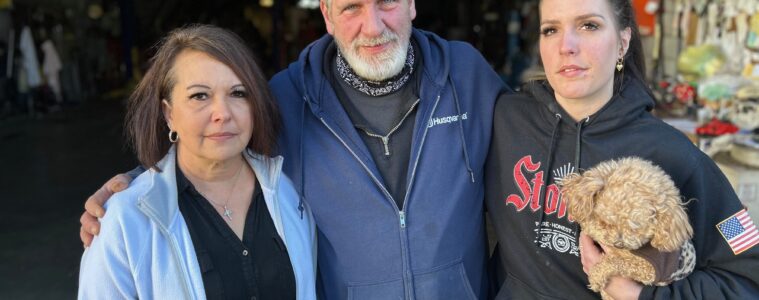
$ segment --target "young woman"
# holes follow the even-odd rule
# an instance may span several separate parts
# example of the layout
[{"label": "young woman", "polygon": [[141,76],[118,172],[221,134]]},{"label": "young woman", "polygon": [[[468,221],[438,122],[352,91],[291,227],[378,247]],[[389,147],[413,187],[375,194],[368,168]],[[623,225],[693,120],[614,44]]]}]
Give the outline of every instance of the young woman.
[{"label": "young woman", "polygon": [[282,157],[270,157],[277,137],[278,112],[268,90],[268,86],[250,51],[236,35],[220,28],[200,25],[175,30],[164,40],[152,61],[152,65],[130,98],[127,116],[127,131],[142,165],[150,168],[135,179],[128,189],[114,195],[119,200],[108,202],[108,212],[102,219],[101,233],[85,252],[81,264],[79,299],[315,299],[315,227],[308,209],[302,204],[290,180],[281,172]]},{"label": "young woman", "polygon": [[685,200],[695,199],[687,203],[687,212],[695,232],[693,240],[696,251],[696,270],[686,278],[663,287],[643,286],[627,278],[614,277],[604,290],[616,299],[745,299],[759,297],[759,249],[750,242],[741,247],[729,244],[717,225],[745,211],[728,182],[710,158],[703,154],[682,134],[650,114],[654,101],[641,76],[645,71],[637,27],[629,0],[541,0],[540,5],[540,54],[547,78],[528,83],[521,94],[506,95],[499,99],[494,114],[494,131],[486,172],[486,203],[500,242],[497,254],[502,268],[499,299],[591,299],[600,297],[589,289],[586,271],[592,269],[602,254],[602,249],[580,233],[580,229],[567,214],[566,206],[558,184],[563,176],[589,168],[602,161],[631,156],[644,158],[663,168],[673,179]]}]

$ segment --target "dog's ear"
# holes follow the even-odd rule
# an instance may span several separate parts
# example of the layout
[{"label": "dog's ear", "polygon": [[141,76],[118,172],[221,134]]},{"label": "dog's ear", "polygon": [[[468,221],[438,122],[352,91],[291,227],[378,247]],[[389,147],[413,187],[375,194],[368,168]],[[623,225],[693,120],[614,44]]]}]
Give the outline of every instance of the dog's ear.
[{"label": "dog's ear", "polygon": [[671,252],[679,249],[683,243],[691,238],[693,234],[693,230],[691,225],[678,196],[676,195],[667,195],[667,199],[660,204],[657,208],[654,234],[651,240],[651,245],[655,248],[665,252]]},{"label": "dog's ear", "polygon": [[604,180],[599,177],[593,176],[592,172],[587,172],[583,175],[576,174],[570,174],[561,181],[562,192],[564,201],[567,201],[569,215],[576,221],[581,222],[590,216],[595,205],[595,199],[596,195],[604,186]]}]

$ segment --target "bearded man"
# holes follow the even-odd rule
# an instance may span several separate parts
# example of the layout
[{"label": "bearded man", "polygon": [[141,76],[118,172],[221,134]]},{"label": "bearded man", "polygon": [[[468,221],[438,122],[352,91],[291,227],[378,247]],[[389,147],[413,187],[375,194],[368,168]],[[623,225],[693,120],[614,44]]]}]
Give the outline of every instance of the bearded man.
[{"label": "bearded man", "polygon": [[[481,299],[487,297],[486,261],[487,247],[483,211],[483,167],[490,140],[493,106],[498,94],[508,90],[479,53],[467,43],[447,41],[432,33],[413,28],[411,23],[416,15],[414,0],[321,0],[320,7],[329,34],[310,44],[290,66],[273,77],[269,83],[282,112],[283,128],[278,147],[284,159],[284,171],[294,182],[303,202],[313,213],[318,229],[318,260],[322,299]],[[91,212],[100,212],[100,205],[110,193],[108,182],[88,203]],[[85,214],[82,228],[91,228],[97,224]],[[83,230],[85,243],[91,237]]]}]

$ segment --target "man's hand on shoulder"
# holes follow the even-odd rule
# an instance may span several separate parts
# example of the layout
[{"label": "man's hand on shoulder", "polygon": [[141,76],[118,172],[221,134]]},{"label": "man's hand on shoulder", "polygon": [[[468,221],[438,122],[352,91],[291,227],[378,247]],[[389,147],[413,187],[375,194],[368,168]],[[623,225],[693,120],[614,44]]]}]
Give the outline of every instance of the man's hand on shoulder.
[{"label": "man's hand on shoulder", "polygon": [[105,210],[103,207],[104,203],[115,193],[122,191],[127,188],[132,179],[125,174],[119,174],[109,180],[91,196],[88,198],[85,204],[85,210],[80,219],[81,226],[80,229],[80,238],[84,245],[84,247],[89,247],[95,235],[99,234],[100,226],[98,219],[104,216]]}]

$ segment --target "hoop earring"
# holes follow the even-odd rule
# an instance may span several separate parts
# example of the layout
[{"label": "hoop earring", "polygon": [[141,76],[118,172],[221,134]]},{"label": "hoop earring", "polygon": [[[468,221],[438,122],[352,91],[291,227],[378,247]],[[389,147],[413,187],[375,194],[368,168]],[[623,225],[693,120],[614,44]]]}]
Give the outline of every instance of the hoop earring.
[{"label": "hoop earring", "polygon": [[619,72],[621,72],[624,67],[624,61],[623,57],[620,57],[617,61],[616,66],[616,70]]},{"label": "hoop earring", "polygon": [[168,135],[170,143],[176,143],[178,140],[178,133],[176,131],[170,130]]}]

